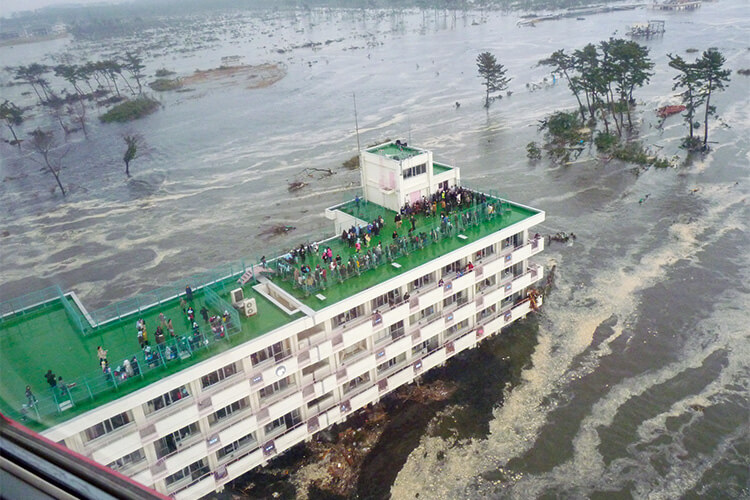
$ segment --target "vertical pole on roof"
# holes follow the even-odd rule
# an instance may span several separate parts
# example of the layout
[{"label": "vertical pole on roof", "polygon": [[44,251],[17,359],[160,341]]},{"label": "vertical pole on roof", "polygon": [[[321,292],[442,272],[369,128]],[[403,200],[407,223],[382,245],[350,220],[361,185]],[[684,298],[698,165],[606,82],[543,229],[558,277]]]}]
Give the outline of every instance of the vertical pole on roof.
[{"label": "vertical pole on roof", "polygon": [[358,155],[359,155],[361,148],[358,127],[358,120],[356,104],[356,95],[353,91],[354,114],[355,118],[355,127],[357,142],[357,147]]},{"label": "vertical pole on roof", "polygon": [[94,398],[94,396],[88,383],[88,382],[84,376],[84,378],[83,380],[88,392],[91,399],[92,401]]},{"label": "vertical pole on roof", "polygon": [[52,393],[53,401],[55,405],[57,411],[58,413],[62,412],[60,410],[59,403],[55,390],[55,388],[51,388],[50,391]]}]

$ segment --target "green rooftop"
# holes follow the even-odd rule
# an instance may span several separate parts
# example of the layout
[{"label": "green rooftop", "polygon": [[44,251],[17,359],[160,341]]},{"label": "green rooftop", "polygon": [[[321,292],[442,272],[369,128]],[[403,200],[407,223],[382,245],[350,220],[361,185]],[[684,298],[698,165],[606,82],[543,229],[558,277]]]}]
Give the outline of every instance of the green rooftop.
[{"label": "green rooftop", "polygon": [[[252,289],[251,284],[243,286],[245,298],[255,297],[259,313],[249,318],[241,317],[239,326],[219,339],[199,313],[205,305],[211,316],[223,314],[216,304],[207,302],[207,292],[201,289],[194,292],[191,303],[203,337],[191,347],[188,342],[168,338],[163,347],[169,346],[173,353],[184,347],[190,354],[169,360],[165,356],[151,368],[145,361],[137,337],[136,320],[141,317],[146,321],[148,342],[157,350],[154,333],[160,322],[159,313],[171,318],[177,339],[193,339],[193,331],[177,297],[95,329],[87,335],[82,334],[68,313],[61,299],[50,301],[12,316],[5,316],[0,324],[0,411],[32,428],[44,429],[123,396],[181,370],[277,328],[303,315],[299,313],[290,316]],[[143,375],[121,380],[107,380],[98,364],[97,346],[102,346],[107,350],[110,367],[113,371],[125,360],[136,355]],[[48,369],[62,378],[66,384],[75,384],[66,395],[51,389],[44,376]],[[229,290],[238,286],[235,277],[212,286],[224,300],[229,301]],[[28,408],[25,415],[21,405],[26,402],[25,386],[29,384],[38,401],[36,408]],[[58,404],[72,398],[74,406],[58,412]],[[65,296],[70,306],[81,313],[74,301]]]},{"label": "green rooftop", "polygon": [[433,163],[433,175],[435,175],[443,173],[452,170],[452,167],[434,162]]},{"label": "green rooftop", "polygon": [[[257,282],[253,279],[243,287],[245,298],[256,298],[258,314],[249,318],[242,317],[230,306],[229,291],[237,287],[238,267],[232,267],[232,272],[209,273],[183,281],[195,289],[191,303],[202,337],[196,337],[183,310],[179,285],[126,300],[90,314],[81,310],[77,301],[56,287],[0,304],[0,411],[32,428],[45,429],[137,390],[163,378],[273,330],[303,316],[302,311],[289,315],[252,288]],[[429,244],[393,255],[391,260],[340,281],[333,279],[315,291],[301,289],[279,274],[271,275],[271,281],[313,310],[322,309],[445,254],[534,215],[539,212],[496,198],[490,198],[486,203],[451,213],[455,226],[452,231],[437,236],[441,215],[415,215],[416,234],[433,232],[436,236]],[[395,212],[373,203],[351,201],[336,208],[368,223],[382,214],[386,227],[369,243],[372,249],[381,241],[385,247],[393,242]],[[142,374],[123,379],[105,376],[98,364],[97,345],[107,349],[110,367],[113,372],[126,359],[137,358]],[[230,310],[232,316],[225,336],[218,338],[199,313],[205,305],[211,316]],[[152,366],[146,360],[138,342],[136,324],[138,318],[145,319],[149,343],[162,355]],[[155,347],[154,332],[160,321],[160,314],[172,319],[175,336]],[[337,236],[321,244],[321,248],[329,247],[345,261],[356,253]],[[63,378],[68,390],[51,389],[44,376],[48,369]],[[36,405],[23,408],[27,384],[38,400]],[[405,217],[398,233],[403,237],[411,225],[409,217]],[[318,255],[307,258],[312,267],[322,262]],[[470,223],[462,222],[463,213],[468,214]],[[488,216],[488,202],[494,208]]]},{"label": "green rooftop", "polygon": [[378,155],[383,156],[397,160],[403,160],[426,152],[426,151],[408,146],[398,145],[394,143],[390,143],[368,149],[367,152]]}]

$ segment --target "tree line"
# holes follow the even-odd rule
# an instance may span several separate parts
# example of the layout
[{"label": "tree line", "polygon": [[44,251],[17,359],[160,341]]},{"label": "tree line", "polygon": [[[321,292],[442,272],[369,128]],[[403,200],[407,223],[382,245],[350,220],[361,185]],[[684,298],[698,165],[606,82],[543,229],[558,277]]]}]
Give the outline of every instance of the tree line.
[{"label": "tree line", "polygon": [[[124,94],[137,97],[132,103],[137,104],[142,100],[155,103],[152,99],[143,96],[144,68],[143,60],[137,53],[128,51],[121,57],[77,64],[63,63],[52,65],[33,63],[6,68],[20,84],[28,85],[36,96],[39,106],[48,109],[52,118],[58,122],[66,136],[73,131],[63,120],[65,115],[88,137],[86,126],[87,102],[111,95],[104,104],[110,104],[126,100]],[[29,133],[28,148],[37,154],[44,169],[53,176],[64,197],[66,191],[60,179],[64,154],[52,154],[59,145],[53,131],[38,127]],[[25,121],[25,109],[6,99],[0,106],[0,118],[14,137],[12,143],[21,149],[22,140],[18,138],[17,130]],[[135,135],[127,135],[123,137],[126,147],[123,159],[128,177],[130,164],[139,154],[143,143],[142,137]],[[66,81],[70,86],[56,91],[49,80],[52,75]]]}]

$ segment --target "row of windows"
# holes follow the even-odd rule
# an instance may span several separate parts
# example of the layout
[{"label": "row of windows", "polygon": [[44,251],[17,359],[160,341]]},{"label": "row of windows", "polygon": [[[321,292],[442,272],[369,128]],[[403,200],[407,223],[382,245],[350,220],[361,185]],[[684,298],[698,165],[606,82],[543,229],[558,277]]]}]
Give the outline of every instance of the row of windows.
[{"label": "row of windows", "polygon": [[427,164],[421,164],[413,167],[404,168],[402,174],[404,179],[419,175],[426,173],[427,169]]},{"label": "row of windows", "polygon": [[185,386],[181,386],[147,402],[144,409],[146,414],[147,415],[167,407],[186,398],[190,397],[190,394]]},{"label": "row of windows", "polygon": [[143,461],[146,457],[144,453],[143,448],[141,448],[114,461],[108,464],[107,463],[107,467],[115,470],[120,470],[129,466],[134,465]]},{"label": "row of windows", "polygon": [[215,384],[239,372],[238,371],[236,363],[232,363],[228,365],[206,375],[201,378],[201,384],[203,389]]},{"label": "row of windows", "polygon": [[87,442],[114,431],[124,426],[133,421],[132,413],[129,410],[120,414],[116,415],[85,430],[84,433],[85,441]]},{"label": "row of windows", "polygon": [[208,416],[209,426],[213,426],[238,413],[249,406],[249,397],[245,397],[220,409]]}]

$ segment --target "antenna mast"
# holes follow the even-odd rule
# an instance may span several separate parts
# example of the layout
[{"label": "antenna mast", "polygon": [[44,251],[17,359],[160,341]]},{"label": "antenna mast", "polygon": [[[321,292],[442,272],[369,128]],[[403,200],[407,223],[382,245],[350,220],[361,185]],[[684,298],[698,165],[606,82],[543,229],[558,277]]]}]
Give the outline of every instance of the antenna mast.
[{"label": "antenna mast", "polygon": [[356,103],[356,95],[353,91],[354,114],[355,118],[355,126],[357,142],[358,150],[358,154],[360,153],[361,149],[359,134],[358,129],[358,121]]}]

